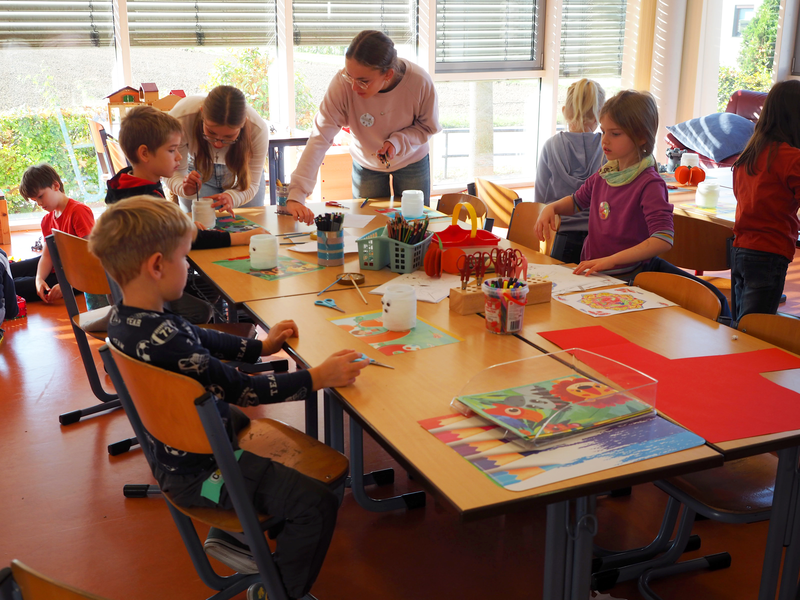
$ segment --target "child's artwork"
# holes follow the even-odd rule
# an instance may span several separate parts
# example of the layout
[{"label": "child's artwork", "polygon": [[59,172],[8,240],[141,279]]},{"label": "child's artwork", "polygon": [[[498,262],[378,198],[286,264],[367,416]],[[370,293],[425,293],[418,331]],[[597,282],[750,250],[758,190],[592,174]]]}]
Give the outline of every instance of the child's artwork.
[{"label": "child's artwork", "polygon": [[[426,215],[429,219],[445,217],[451,218],[451,216],[424,205],[422,217],[417,218],[424,218]],[[401,208],[376,208],[375,212],[383,214],[390,219],[392,219],[396,213],[401,213]],[[415,219],[406,219],[410,221]]]},{"label": "child's artwork", "polygon": [[215,230],[226,231],[230,233],[243,232],[258,228],[261,226],[245,217],[239,216],[235,217],[228,215],[223,216],[218,216],[216,222]]},{"label": "child's artwork", "polygon": [[528,263],[528,276],[541,278],[552,282],[552,291],[553,295],[587,290],[599,287],[611,286],[620,284],[620,280],[612,277],[599,274],[589,276],[573,274],[573,268],[557,265],[551,265]]},{"label": "child's artwork", "polygon": [[651,406],[630,396],[624,394],[602,383],[580,375],[575,374],[527,385],[485,393],[460,396],[456,399],[479,415],[527,441],[547,442],[559,437],[609,425],[624,420],[636,418],[652,412]]},{"label": "child's artwork", "polygon": [[567,295],[553,295],[555,299],[593,317],[602,317],[651,309],[675,306],[677,305],[655,294],[636,287],[620,287],[613,289]]},{"label": "child's artwork", "polygon": [[481,417],[467,417],[457,413],[421,421],[420,425],[467,460],[497,484],[511,491],[522,491],[677,452],[702,445],[704,439],[660,417],[655,417],[617,424],[603,429],[584,432],[538,450],[523,450],[517,443],[504,441],[505,430],[496,426],[487,426]]},{"label": "child's artwork", "polygon": [[437,328],[418,317],[416,326],[410,330],[398,332],[390,331],[383,326],[382,317],[382,312],[372,312],[331,319],[334,324],[360,339],[387,356],[456,343],[463,340]]},{"label": "child's artwork", "polygon": [[213,264],[222,266],[246,274],[272,281],[319,270],[325,268],[316,264],[288,257],[278,256],[278,265],[275,269],[255,270],[251,268],[249,257],[245,257],[216,261]]}]

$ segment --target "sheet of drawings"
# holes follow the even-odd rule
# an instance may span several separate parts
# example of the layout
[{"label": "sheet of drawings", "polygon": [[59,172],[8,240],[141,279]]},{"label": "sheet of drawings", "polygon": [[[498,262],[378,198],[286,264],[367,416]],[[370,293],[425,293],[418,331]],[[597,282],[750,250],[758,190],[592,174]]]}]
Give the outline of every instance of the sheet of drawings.
[{"label": "sheet of drawings", "polygon": [[594,317],[602,317],[638,311],[676,306],[676,304],[655,294],[634,286],[627,286],[610,289],[563,295],[554,295],[554,299]]}]

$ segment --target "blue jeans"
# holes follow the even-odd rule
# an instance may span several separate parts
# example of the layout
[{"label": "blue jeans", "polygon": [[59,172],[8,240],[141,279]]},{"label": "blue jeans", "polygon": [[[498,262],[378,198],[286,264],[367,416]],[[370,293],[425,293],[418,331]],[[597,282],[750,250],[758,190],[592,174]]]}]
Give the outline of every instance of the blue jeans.
[{"label": "blue jeans", "polygon": [[[354,198],[387,198],[392,195],[396,198],[401,198],[403,190],[421,190],[424,195],[424,206],[430,206],[430,171],[429,156],[426,155],[423,159],[391,173],[375,171],[366,168],[353,161],[352,168],[352,192]],[[389,175],[393,177],[390,191]]]},{"label": "blue jeans", "polygon": [[776,314],[778,309],[788,267],[790,261],[782,255],[749,249],[733,247],[731,260],[732,296],[734,319],[737,323],[742,316],[751,313]]},{"label": "blue jeans", "polygon": [[[230,178],[230,172],[226,165],[220,164],[214,164],[214,174],[210,180],[205,182],[199,191],[200,198],[222,193],[227,189],[231,189],[230,185],[225,187],[224,182]],[[263,169],[259,175],[260,184],[258,190],[255,195],[250,201],[238,208],[246,208],[264,206],[266,188]],[[198,196],[190,198],[179,197],[182,208],[188,212],[191,212],[191,202]],[[189,172],[195,169],[194,164],[190,161],[188,166]]]},{"label": "blue jeans", "polygon": [[730,308],[726,297],[714,285],[687,272],[658,257],[653,257],[650,262],[641,269],[642,272],[663,272],[678,275],[689,278],[701,284],[712,291],[720,301],[721,309],[720,317],[728,319],[732,317]]}]

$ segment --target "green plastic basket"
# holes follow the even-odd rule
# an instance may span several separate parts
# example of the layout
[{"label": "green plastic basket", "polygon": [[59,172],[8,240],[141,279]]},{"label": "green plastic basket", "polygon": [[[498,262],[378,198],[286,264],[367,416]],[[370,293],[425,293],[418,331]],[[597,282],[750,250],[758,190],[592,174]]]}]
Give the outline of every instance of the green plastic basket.
[{"label": "green plastic basket", "polygon": [[379,270],[389,265],[391,272],[402,273],[409,273],[422,268],[425,254],[431,241],[432,232],[428,232],[423,240],[413,245],[402,243],[387,236],[385,227],[381,227],[366,234],[357,240],[361,269],[372,270]]}]

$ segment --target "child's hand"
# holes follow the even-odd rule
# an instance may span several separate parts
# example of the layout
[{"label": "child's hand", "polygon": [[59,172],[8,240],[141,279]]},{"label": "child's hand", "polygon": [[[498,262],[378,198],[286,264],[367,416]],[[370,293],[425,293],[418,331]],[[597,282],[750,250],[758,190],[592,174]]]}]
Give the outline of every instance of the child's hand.
[{"label": "child's hand", "polygon": [[269,329],[268,338],[262,342],[262,356],[273,354],[279,351],[286,340],[292,337],[298,337],[299,334],[297,324],[292,320],[284,320],[277,323]]},{"label": "child's hand", "polygon": [[362,369],[369,365],[369,361],[352,362],[361,357],[361,353],[351,350],[342,350],[333,354],[320,365],[309,370],[312,377],[314,391],[325,388],[342,387],[352,384]]},{"label": "child's hand", "polygon": [[313,224],[314,220],[314,213],[303,204],[295,200],[289,200],[286,207],[289,212],[293,215],[295,219],[309,225]]},{"label": "child's hand", "polygon": [[195,195],[203,185],[202,177],[199,172],[195,170],[190,172],[184,179],[183,184],[183,190],[184,196],[188,196]]},{"label": "child's hand", "polygon": [[606,271],[612,269],[616,266],[616,261],[611,256],[598,259],[581,261],[573,272],[575,274],[584,274],[587,276],[597,272]]},{"label": "child's hand", "polygon": [[554,209],[551,205],[546,205],[542,210],[534,226],[537,237],[540,241],[549,241],[554,232],[559,228]]},{"label": "child's hand", "polygon": [[198,231],[206,230],[206,228],[201,222],[195,221],[194,223]]},{"label": "child's hand", "polygon": [[248,245],[251,237],[254,235],[269,233],[265,229],[261,228],[256,228],[251,230],[240,232],[234,232],[230,233],[231,241],[231,246]]}]

